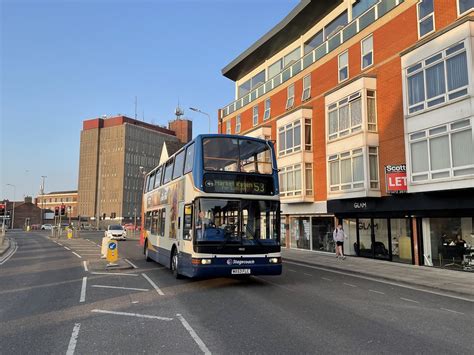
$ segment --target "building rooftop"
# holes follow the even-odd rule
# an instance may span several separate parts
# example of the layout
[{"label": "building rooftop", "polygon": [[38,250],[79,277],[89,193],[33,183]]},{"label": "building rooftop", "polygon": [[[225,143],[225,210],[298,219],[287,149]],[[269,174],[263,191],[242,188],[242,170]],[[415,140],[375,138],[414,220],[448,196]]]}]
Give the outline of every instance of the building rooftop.
[{"label": "building rooftop", "polygon": [[156,131],[161,133],[170,135],[175,136],[175,132],[164,127],[159,126],[142,121],[130,118],[122,115],[117,116],[104,118],[96,118],[85,120],[83,122],[83,130],[88,130],[98,128],[104,128],[122,125],[125,124],[129,124]]},{"label": "building rooftop", "polygon": [[230,63],[222,69],[222,75],[236,82],[266,60],[293,42],[310,29],[317,21],[321,19],[344,0],[327,0],[323,1],[313,0],[303,0],[280,22],[268,32],[259,39]]}]

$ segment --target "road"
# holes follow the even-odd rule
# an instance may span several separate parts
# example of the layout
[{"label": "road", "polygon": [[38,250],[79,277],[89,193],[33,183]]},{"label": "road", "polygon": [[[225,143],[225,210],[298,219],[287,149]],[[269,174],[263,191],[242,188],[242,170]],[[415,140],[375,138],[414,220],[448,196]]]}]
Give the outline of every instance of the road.
[{"label": "road", "polygon": [[471,302],[357,277],[285,262],[283,275],[278,277],[252,277],[246,280],[227,278],[204,280],[176,280],[167,269],[155,263],[146,262],[137,241],[130,240],[119,243],[120,256],[131,262],[136,268],[111,272],[94,269],[99,259],[99,233],[88,233],[78,240],[51,241],[45,232],[10,233],[17,245],[16,253],[0,266],[0,354],[35,353],[70,354],[117,353],[333,353],[422,353],[469,354],[474,348],[474,307]]}]

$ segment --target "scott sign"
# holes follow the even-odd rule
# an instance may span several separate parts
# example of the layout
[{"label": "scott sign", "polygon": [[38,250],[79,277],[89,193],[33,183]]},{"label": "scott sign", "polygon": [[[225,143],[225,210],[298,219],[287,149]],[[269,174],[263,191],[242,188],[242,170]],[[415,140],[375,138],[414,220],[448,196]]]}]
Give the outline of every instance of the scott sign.
[{"label": "scott sign", "polygon": [[399,165],[389,165],[385,166],[386,188],[387,193],[392,193],[390,194],[399,193],[407,193],[407,186],[406,165],[404,164]]}]

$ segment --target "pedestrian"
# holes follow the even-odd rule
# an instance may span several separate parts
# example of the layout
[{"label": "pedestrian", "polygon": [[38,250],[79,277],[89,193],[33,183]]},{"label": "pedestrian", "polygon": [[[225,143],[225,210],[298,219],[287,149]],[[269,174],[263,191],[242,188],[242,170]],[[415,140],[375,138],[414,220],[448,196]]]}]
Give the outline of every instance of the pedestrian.
[{"label": "pedestrian", "polygon": [[336,246],[335,251],[337,259],[338,258],[342,258],[343,261],[346,258],[343,252],[343,246],[345,237],[345,233],[343,229],[341,224],[338,224],[336,228],[333,233],[333,238],[335,242]]}]

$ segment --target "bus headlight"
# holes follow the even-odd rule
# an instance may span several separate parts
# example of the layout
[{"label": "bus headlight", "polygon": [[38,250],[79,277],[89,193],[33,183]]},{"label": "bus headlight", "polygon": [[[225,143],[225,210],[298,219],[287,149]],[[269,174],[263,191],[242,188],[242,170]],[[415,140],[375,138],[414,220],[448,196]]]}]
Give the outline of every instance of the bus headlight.
[{"label": "bus headlight", "polygon": [[192,260],[192,264],[195,265],[208,265],[212,263],[212,261],[211,259],[207,259],[193,258]]},{"label": "bus headlight", "polygon": [[201,264],[206,265],[211,264],[212,260],[210,259],[201,259]]},{"label": "bus headlight", "polygon": [[281,258],[277,257],[271,257],[273,258],[269,258],[269,263],[277,264],[281,262]]}]

